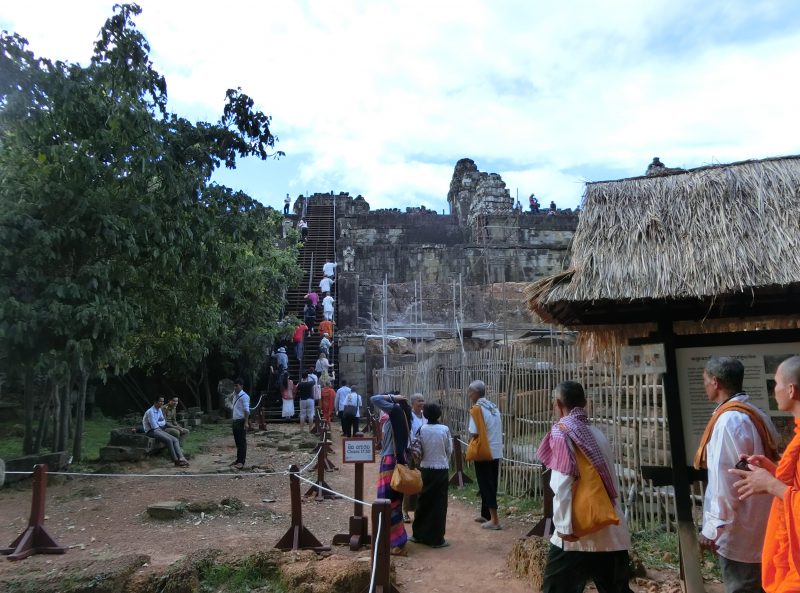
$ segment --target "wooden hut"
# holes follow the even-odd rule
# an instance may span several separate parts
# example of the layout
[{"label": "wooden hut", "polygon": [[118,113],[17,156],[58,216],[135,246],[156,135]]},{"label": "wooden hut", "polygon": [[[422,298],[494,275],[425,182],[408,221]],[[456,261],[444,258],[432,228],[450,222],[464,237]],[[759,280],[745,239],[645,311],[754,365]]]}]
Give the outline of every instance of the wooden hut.
[{"label": "wooden hut", "polygon": [[681,551],[687,590],[702,591],[689,493],[690,480],[696,479],[685,460],[692,452],[692,432],[705,425],[709,412],[695,405],[698,388],[692,381],[710,354],[741,354],[762,404],[769,398],[769,374],[779,359],[800,350],[800,155],[680,170],[669,170],[657,175],[587,184],[581,216],[571,248],[571,263],[566,271],[533,283],[527,288],[528,308],[541,319],[579,330],[579,341],[588,355],[636,349],[648,345],[659,352],[666,406]]}]

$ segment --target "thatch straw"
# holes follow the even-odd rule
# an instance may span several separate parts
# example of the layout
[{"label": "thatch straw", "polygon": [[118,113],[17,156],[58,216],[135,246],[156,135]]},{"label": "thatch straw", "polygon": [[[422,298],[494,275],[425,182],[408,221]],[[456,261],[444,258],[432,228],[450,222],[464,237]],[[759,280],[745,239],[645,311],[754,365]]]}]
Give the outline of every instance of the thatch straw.
[{"label": "thatch straw", "polygon": [[556,321],[549,312],[557,304],[599,301],[632,301],[642,299],[687,299],[748,292],[754,288],[800,283],[800,157],[793,156],[701,168],[662,177],[645,177],[587,184],[583,209],[573,241],[570,270],[535,282],[526,289],[530,309],[548,321]]},{"label": "thatch straw", "polygon": [[544,571],[550,546],[549,540],[537,537],[524,538],[516,541],[509,554],[508,564],[513,574],[519,578],[525,579],[531,584],[534,591],[541,591]]}]

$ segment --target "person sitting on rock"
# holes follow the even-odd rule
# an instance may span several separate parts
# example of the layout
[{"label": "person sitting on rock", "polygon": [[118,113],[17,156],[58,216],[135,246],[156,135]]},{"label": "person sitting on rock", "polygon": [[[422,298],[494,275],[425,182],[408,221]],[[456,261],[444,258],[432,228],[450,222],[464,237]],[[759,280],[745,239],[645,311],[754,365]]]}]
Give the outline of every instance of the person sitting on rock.
[{"label": "person sitting on rock", "polygon": [[159,395],[154,401],[152,406],[145,412],[142,423],[145,433],[150,437],[165,444],[175,465],[185,467],[189,465],[180,447],[180,440],[176,437],[164,431],[166,425],[166,421],[162,409],[164,402],[164,398]]},{"label": "person sitting on rock", "polygon": [[166,426],[164,431],[171,435],[183,440],[186,434],[190,432],[188,428],[185,428],[180,425],[177,419],[177,411],[180,401],[178,397],[172,397],[163,409],[163,410],[166,421]]}]

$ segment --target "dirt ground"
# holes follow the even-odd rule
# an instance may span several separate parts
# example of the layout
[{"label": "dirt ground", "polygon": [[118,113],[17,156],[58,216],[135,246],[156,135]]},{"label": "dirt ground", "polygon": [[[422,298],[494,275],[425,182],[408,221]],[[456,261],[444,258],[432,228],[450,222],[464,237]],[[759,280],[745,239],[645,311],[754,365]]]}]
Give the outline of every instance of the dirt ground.
[{"label": "dirt ground", "polygon": [[[206,548],[248,552],[272,548],[290,526],[289,478],[281,474],[291,463],[303,467],[313,458],[313,451],[280,452],[264,446],[268,437],[262,433],[248,434],[248,463],[255,466],[238,473],[227,466],[236,457],[232,437],[214,440],[208,452],[192,458],[189,470],[173,467],[168,461],[160,459],[138,464],[123,464],[126,474],[164,474],[170,477],[149,477],[139,476],[59,478],[48,489],[46,527],[58,543],[70,549],[62,556],[34,556],[20,562],[0,561],[0,583],[22,572],[57,573],[59,564],[113,558],[127,554],[147,554],[151,560],[142,570],[153,572],[196,550]],[[513,543],[530,529],[530,525],[506,520],[502,531],[485,531],[473,520],[476,508],[451,496],[447,522],[448,548],[434,549],[408,542],[408,557],[394,559],[399,587],[406,593],[478,590],[530,593],[530,585],[511,574],[505,561]],[[346,500],[303,500],[303,523],[322,543],[329,544],[334,534],[347,532],[353,504]],[[26,526],[30,509],[30,480],[20,485],[0,490],[0,545],[8,545]],[[230,496],[239,498],[246,506],[235,515],[222,512],[191,513],[172,521],[153,520],[146,513],[147,506],[160,501],[181,500],[192,502],[217,501]],[[333,462],[339,469],[324,476],[331,489],[353,496],[353,465],[342,464],[338,429],[334,427]],[[641,581],[634,587],[638,591],[676,591],[676,575],[658,575],[659,583]],[[377,464],[365,465],[365,501],[374,500]],[[270,427],[273,440],[287,437],[298,432],[297,424]],[[367,550],[352,552],[345,546],[334,546],[334,553],[360,558],[369,555]],[[310,469],[304,475],[314,481],[315,473]],[[188,477],[200,473],[216,474],[208,477]],[[308,490],[308,484],[302,484],[301,492]],[[450,491],[463,497],[463,491]]]}]

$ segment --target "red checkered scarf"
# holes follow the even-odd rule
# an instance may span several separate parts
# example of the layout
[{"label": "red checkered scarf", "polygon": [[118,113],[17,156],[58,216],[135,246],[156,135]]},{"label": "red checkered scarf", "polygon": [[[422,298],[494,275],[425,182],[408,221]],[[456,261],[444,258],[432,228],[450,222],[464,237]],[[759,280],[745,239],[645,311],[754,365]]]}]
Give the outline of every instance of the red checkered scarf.
[{"label": "red checkered scarf", "polygon": [[550,432],[546,435],[537,451],[536,455],[544,465],[566,475],[579,478],[575,455],[569,444],[569,440],[581,449],[598,472],[611,499],[615,500],[617,493],[615,485],[603,454],[593,434],[589,428],[590,422],[584,408],[577,407],[572,410],[558,422],[554,424]]}]

